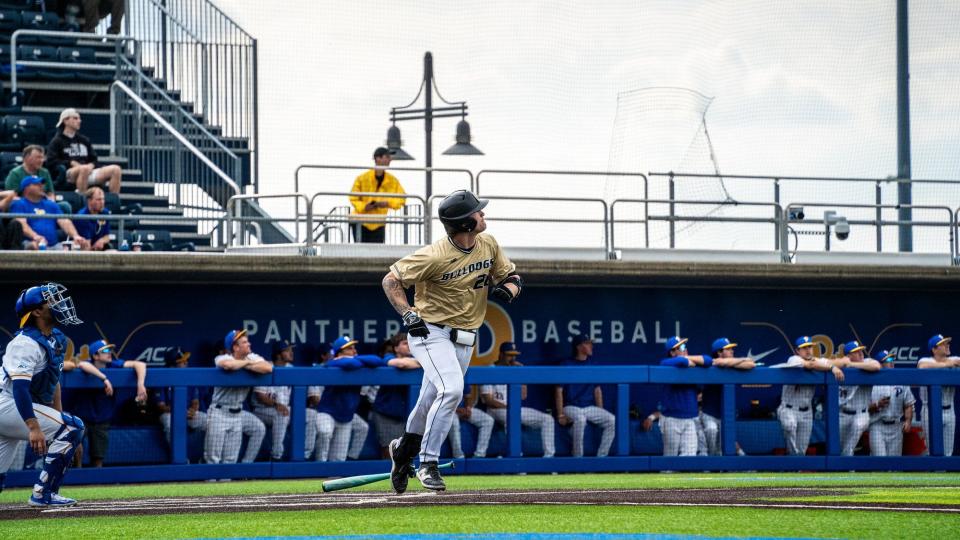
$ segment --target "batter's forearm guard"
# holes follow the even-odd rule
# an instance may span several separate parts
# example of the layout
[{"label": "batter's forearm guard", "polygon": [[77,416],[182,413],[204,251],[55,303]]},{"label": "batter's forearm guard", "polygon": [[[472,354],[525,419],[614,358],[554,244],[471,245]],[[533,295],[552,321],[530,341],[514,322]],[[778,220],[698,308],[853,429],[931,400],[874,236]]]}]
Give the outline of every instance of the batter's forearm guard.
[{"label": "batter's forearm guard", "polygon": [[[519,296],[523,288],[523,280],[517,273],[511,273],[506,278],[499,282],[492,292],[492,295],[499,300],[509,303]],[[505,286],[508,283],[513,283],[517,288],[516,295]]]}]

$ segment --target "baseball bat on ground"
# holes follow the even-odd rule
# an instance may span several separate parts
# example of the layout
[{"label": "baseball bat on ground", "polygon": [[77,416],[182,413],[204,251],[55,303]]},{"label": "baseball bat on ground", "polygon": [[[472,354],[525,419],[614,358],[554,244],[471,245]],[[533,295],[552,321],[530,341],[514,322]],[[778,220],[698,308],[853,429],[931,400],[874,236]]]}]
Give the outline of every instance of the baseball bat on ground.
[{"label": "baseball bat on ground", "polygon": [[[322,485],[323,492],[329,492],[352,488],[361,486],[380,481],[390,479],[391,472],[374,474],[353,476],[324,481]],[[439,465],[438,469],[454,469],[454,464],[452,461],[445,464]]]}]

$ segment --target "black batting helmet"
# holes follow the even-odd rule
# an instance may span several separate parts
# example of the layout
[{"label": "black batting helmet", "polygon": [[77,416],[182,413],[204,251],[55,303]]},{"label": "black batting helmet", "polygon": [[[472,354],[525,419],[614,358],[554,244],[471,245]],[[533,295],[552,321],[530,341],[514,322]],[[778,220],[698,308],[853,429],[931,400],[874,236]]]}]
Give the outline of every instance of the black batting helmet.
[{"label": "black batting helmet", "polygon": [[461,232],[469,232],[476,229],[477,223],[471,216],[485,207],[489,201],[485,199],[478,199],[472,192],[465,190],[460,190],[452,193],[444,198],[438,209],[439,218],[449,235]]}]

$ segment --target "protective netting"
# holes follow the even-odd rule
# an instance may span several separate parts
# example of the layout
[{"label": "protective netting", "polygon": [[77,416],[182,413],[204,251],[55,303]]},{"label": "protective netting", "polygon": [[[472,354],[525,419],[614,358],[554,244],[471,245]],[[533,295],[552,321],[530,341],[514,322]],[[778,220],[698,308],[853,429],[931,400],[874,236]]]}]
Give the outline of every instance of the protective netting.
[{"label": "protective netting", "polygon": [[[228,13],[260,40],[261,192],[291,191],[294,168],[301,162],[368,165],[373,148],[384,143],[391,108],[411,103],[423,79],[423,53],[433,51],[435,84],[446,101],[467,100],[474,144],[485,156],[451,156],[442,154],[452,143],[457,118],[437,118],[432,129],[434,167],[494,169],[675,171],[725,176],[708,178],[675,178],[675,197],[699,200],[774,201],[773,181],[734,179],[731,174],[881,178],[897,175],[896,3],[835,2],[815,5],[756,2],[523,3],[499,1],[462,5],[435,1],[381,5],[334,2],[285,2],[282,7],[245,0],[231,3]],[[952,98],[960,87],[955,61],[960,42],[954,28],[960,6],[950,2],[914,2],[909,11],[913,178],[957,179],[960,102]],[[712,222],[675,221],[674,246],[770,250],[776,241],[771,224],[722,222],[729,217],[771,218],[772,208],[707,205],[675,209],[675,215],[720,218]],[[642,198],[642,181],[614,177],[504,176],[483,178],[480,191],[495,195]],[[875,183],[781,182],[780,202],[876,203]],[[504,245],[538,245],[546,236],[578,245],[598,243],[596,231],[554,221],[541,226],[512,222],[499,231]],[[668,222],[618,224],[617,238],[622,247],[668,247],[671,236]],[[424,166],[426,153],[423,121],[398,122],[405,148],[416,160],[394,164]],[[956,202],[960,187],[941,184],[914,187],[915,204]],[[850,239],[832,249],[874,251],[876,243],[872,224],[853,224]],[[915,250],[940,252],[947,243],[946,227],[915,229]],[[667,214],[666,208],[619,207],[625,221]],[[346,191],[354,174],[327,174],[323,190]],[[408,192],[425,195],[423,174],[404,173],[400,178]],[[667,196],[667,177],[649,178],[650,197]],[[800,249],[822,249],[823,236],[800,234]],[[882,249],[896,249],[897,228],[884,227]],[[896,185],[885,183],[880,198],[885,205],[896,201]],[[438,180],[434,194],[462,185]],[[310,32],[289,32],[293,19]],[[558,209],[553,220],[571,217]],[[818,220],[823,209],[808,214]]]}]

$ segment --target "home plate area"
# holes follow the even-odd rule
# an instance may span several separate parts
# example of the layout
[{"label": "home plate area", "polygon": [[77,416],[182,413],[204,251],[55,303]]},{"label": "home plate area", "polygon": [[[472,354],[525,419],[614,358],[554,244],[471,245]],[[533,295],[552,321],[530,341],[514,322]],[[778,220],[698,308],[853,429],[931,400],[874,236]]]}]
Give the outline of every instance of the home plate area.
[{"label": "home plate area", "polygon": [[960,505],[900,503],[875,503],[832,501],[826,502],[798,502],[781,500],[787,498],[823,496],[853,496],[856,492],[849,487],[843,489],[789,488],[639,489],[607,490],[515,490],[507,491],[485,490],[436,493],[417,492],[401,495],[373,492],[264,495],[252,496],[135,499],[83,501],[70,508],[35,509],[22,505],[0,504],[0,520],[40,517],[96,516],[109,515],[139,515],[286,510],[309,510],[411,506],[490,505],[518,504],[527,505],[581,505],[768,508],[960,513]]}]

